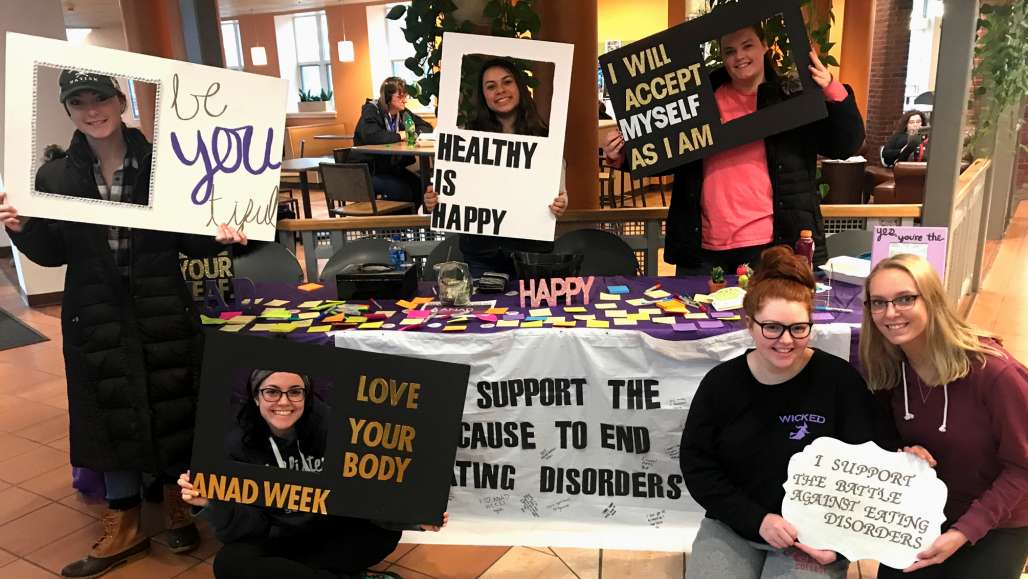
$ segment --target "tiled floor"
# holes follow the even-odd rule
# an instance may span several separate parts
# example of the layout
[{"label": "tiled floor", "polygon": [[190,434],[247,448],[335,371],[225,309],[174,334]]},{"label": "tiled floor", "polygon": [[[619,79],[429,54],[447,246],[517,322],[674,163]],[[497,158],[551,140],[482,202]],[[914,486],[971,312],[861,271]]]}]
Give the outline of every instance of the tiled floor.
[{"label": "tiled floor", "polygon": [[[101,507],[84,502],[71,488],[68,461],[67,419],[58,307],[30,309],[22,304],[5,263],[0,274],[0,306],[49,337],[51,341],[0,352],[0,578],[17,579],[53,577],[63,565],[85,554],[101,532],[97,517]],[[517,578],[682,577],[687,561],[683,554],[580,549],[503,547],[427,546],[402,545],[381,565],[408,578]],[[1010,351],[1021,360],[1028,360],[1028,295],[1020,291],[1028,282],[1028,201],[1021,204],[1004,240],[970,316],[974,322],[1001,335]],[[203,528],[206,539],[200,550],[189,555],[173,555],[157,539],[149,556],[107,575],[113,579],[130,577],[200,579],[213,577],[211,562],[218,545]],[[865,561],[851,567],[850,579],[875,577],[877,564]],[[148,508],[143,519],[147,528],[159,532],[159,512]]]}]

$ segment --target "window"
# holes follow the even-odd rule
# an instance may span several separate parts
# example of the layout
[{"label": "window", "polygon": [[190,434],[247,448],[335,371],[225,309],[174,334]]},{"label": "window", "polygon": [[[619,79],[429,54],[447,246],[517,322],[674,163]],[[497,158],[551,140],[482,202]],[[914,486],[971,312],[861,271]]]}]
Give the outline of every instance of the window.
[{"label": "window", "polygon": [[[410,5],[410,2],[396,2],[388,4],[377,4],[366,7],[369,47],[374,95],[377,96],[380,85],[387,77],[398,76],[411,85],[419,78],[404,65],[405,58],[414,56],[413,46],[404,38],[403,29],[406,25],[405,18],[397,21],[386,19],[385,16],[391,8],[397,5]],[[416,99],[410,99],[407,104],[408,108],[418,114],[432,114],[433,107],[421,105]]]},{"label": "window", "polygon": [[[405,24],[404,20],[392,20],[386,19],[386,42],[388,49],[388,54],[390,75],[402,78],[409,84],[414,82],[419,78],[404,65],[406,59],[415,55],[414,47],[404,38],[403,28]],[[393,6],[400,5],[410,6],[410,1],[386,5],[385,10],[386,14]]]},{"label": "window", "polygon": [[316,95],[324,91],[332,91],[331,49],[328,40],[328,30],[326,12],[321,11],[294,15],[292,20],[297,68],[297,77],[300,90]]},{"label": "window", "polygon": [[239,70],[243,69],[243,61],[241,39],[238,20],[226,20],[221,22],[221,31],[223,43],[223,48],[225,56],[225,66],[230,69]]}]

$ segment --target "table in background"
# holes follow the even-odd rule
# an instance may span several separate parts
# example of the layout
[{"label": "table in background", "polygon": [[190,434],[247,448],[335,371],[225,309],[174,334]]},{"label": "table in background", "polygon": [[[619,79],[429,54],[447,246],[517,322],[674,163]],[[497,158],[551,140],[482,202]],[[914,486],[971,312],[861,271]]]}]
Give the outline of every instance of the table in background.
[{"label": "table in background", "polygon": [[358,145],[351,148],[352,151],[373,155],[414,156],[418,158],[419,175],[423,192],[431,181],[431,167],[429,161],[436,155],[436,141],[419,141],[412,147],[403,142],[377,145]]},{"label": "table in background", "polygon": [[287,159],[282,161],[281,171],[286,172],[297,172],[299,176],[304,217],[310,219],[312,215],[308,174],[309,171],[316,171],[321,163],[334,163],[334,157],[300,157],[302,158]]}]

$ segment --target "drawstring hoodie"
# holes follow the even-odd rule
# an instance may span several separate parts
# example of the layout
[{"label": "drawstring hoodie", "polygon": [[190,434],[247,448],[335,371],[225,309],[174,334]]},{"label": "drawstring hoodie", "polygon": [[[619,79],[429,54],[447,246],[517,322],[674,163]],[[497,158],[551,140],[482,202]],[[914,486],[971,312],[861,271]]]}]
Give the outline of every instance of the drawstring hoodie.
[{"label": "drawstring hoodie", "polygon": [[[904,396],[904,420],[909,421],[914,418],[914,414],[909,411],[909,399],[906,372],[905,360],[901,365]],[[942,422],[938,430],[944,433],[947,431],[948,407],[948,385],[943,383],[944,395],[944,406]]]}]

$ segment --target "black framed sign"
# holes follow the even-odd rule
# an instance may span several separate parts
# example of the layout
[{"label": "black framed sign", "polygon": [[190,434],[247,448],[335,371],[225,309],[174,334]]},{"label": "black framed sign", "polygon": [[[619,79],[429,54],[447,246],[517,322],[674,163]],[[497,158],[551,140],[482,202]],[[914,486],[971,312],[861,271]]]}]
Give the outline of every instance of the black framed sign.
[{"label": "black framed sign", "polygon": [[[827,116],[823,93],[807,70],[809,46],[799,0],[745,0],[734,4],[723,5],[711,13],[683,23],[600,56],[600,62],[620,130],[625,140],[626,168],[635,179],[659,174],[696,159],[822,119]],[[722,36],[770,20],[782,21],[787,34],[789,52],[796,66],[789,81],[793,88],[785,100],[722,124],[709,69],[703,64]]]},{"label": "black framed sign", "polygon": [[467,365],[298,343],[288,340],[207,332],[191,469],[192,483],[202,497],[270,508],[407,523],[438,523],[446,509],[470,369]]}]

